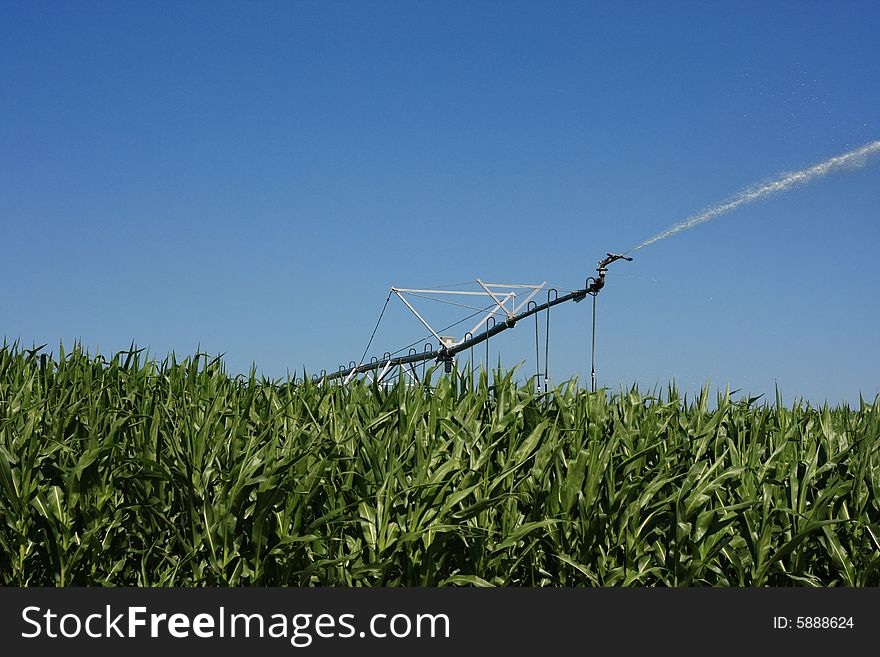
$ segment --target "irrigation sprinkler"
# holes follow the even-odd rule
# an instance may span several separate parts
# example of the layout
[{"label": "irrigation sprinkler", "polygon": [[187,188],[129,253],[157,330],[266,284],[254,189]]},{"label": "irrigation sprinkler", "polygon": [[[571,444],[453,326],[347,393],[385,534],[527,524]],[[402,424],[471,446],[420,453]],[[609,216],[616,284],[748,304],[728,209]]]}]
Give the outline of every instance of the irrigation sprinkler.
[{"label": "irrigation sprinkler", "polygon": [[[374,373],[372,379],[379,384],[397,367],[416,380],[414,364],[433,361],[444,366],[444,372],[453,372],[456,355],[485,342],[504,331],[515,327],[520,320],[534,315],[536,319],[536,359],[539,360],[537,314],[546,312],[546,325],[544,364],[544,389],[547,393],[549,382],[549,309],[569,301],[580,302],[588,296],[593,296],[592,347],[591,380],[595,391],[595,339],[596,311],[595,298],[604,287],[608,266],[618,260],[633,261],[629,256],[609,253],[597,263],[597,276],[587,278],[583,287],[560,296],[556,288],[547,288],[547,281],[540,284],[517,284],[489,283],[476,278],[476,289],[422,288],[404,288],[392,287],[360,363],[353,361],[331,373],[322,373],[321,382],[341,379],[348,384],[356,375]],[[423,351],[417,351],[410,345],[398,351],[409,350],[405,355],[398,356],[386,351],[381,358],[374,357],[368,362],[364,362],[388,303],[392,295],[396,296],[430,334],[419,343],[432,338],[439,344],[436,350],[429,341]],[[479,321],[459,338],[447,333],[454,325],[438,329],[414,305],[413,298],[422,298],[471,309],[475,307],[449,299],[489,303],[485,307],[477,308],[477,312],[456,324],[481,314]],[[547,301],[539,304],[532,299],[542,290],[546,290]],[[536,367],[540,375],[540,362]],[[518,299],[523,293],[526,298]]]},{"label": "irrigation sprinkler", "polygon": [[[381,373],[373,379],[379,383],[396,367],[410,365],[410,374],[415,374],[414,363],[422,363],[424,380],[426,363],[431,360],[443,364],[446,373],[454,371],[456,354],[486,342],[486,366],[488,370],[488,340],[527,317],[536,315],[536,378],[541,378],[538,313],[545,312],[545,347],[543,375],[544,392],[549,389],[549,309],[567,301],[579,302],[592,295],[591,388],[595,392],[596,384],[595,364],[597,295],[604,286],[608,266],[619,260],[632,261],[628,254],[683,231],[714,219],[747,204],[810,182],[842,168],[864,166],[870,157],[880,154],[880,139],[802,170],[784,174],[778,178],[754,187],[749,187],[727,200],[671,226],[622,254],[607,253],[597,264],[597,277],[587,277],[584,287],[559,297],[555,288],[545,288],[546,282],[539,285],[485,283],[477,278],[478,290],[391,288],[360,363],[354,361],[332,373],[322,372],[320,382],[342,379],[347,383],[355,376],[381,369]],[[438,341],[438,348],[428,341],[422,352],[410,352],[405,356],[394,356],[408,347],[363,364],[392,295],[396,295],[431,334],[413,344],[422,344],[432,337]],[[490,304],[473,315],[486,313],[478,323],[459,339],[444,334],[447,328],[436,330],[414,306],[411,297],[434,298],[439,295],[459,295],[492,300]],[[547,301],[541,305],[531,300],[542,289],[547,291]],[[530,291],[525,300],[518,302],[518,294],[524,290]],[[452,305],[465,305],[447,300]]]}]

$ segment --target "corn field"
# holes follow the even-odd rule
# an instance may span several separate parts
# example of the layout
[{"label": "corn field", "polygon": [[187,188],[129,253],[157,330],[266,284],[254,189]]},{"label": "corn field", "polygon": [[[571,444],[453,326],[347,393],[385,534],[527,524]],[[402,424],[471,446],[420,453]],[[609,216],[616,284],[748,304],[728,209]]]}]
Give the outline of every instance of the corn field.
[{"label": "corn field", "polygon": [[134,349],[107,358],[75,349],[52,356],[5,345],[0,350],[0,584],[11,586],[123,585],[128,586],[449,586],[877,586],[880,579],[880,402],[862,402],[858,409],[734,401],[729,394],[683,399],[673,386],[661,394],[585,392],[570,382],[542,395],[507,371],[493,377],[439,377],[428,385],[384,388],[358,381],[349,386],[282,383],[226,373],[221,361],[203,356],[157,361]]}]

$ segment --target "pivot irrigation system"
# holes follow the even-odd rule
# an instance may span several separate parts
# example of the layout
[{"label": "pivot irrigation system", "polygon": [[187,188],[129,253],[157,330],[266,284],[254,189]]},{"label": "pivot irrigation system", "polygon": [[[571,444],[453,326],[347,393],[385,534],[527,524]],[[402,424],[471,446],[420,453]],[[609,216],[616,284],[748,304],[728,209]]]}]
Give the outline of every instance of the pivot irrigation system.
[{"label": "pivot irrigation system", "polygon": [[[546,314],[544,373],[544,391],[548,391],[549,329],[549,309],[567,301],[581,302],[588,295],[593,297],[592,345],[591,352],[591,389],[595,390],[596,381],[595,370],[596,296],[604,286],[607,266],[618,260],[632,261],[628,254],[728,213],[742,206],[810,182],[842,168],[857,168],[865,165],[869,158],[880,153],[880,139],[806,168],[783,175],[760,185],[749,187],[727,200],[675,224],[622,254],[609,254],[597,264],[598,277],[588,277],[583,288],[560,296],[555,288],[546,288],[546,283],[535,285],[485,283],[477,279],[479,289],[471,290],[392,288],[360,362],[352,361],[331,373],[324,371],[312,377],[315,382],[341,380],[347,383],[362,373],[377,382],[387,381],[392,372],[408,375],[415,383],[420,383],[415,364],[432,361],[443,364],[446,372],[454,371],[456,355],[486,342],[486,364],[488,369],[488,342],[490,338],[510,328],[529,316],[535,316],[537,373],[541,374],[538,317],[542,311]],[[385,352],[382,358],[373,357],[368,363],[364,362],[377,330],[392,295],[396,295],[430,332],[430,336],[393,353]],[[478,311],[463,321],[481,314],[485,314],[474,328],[459,338],[441,335],[461,321],[436,331],[408,299],[419,296],[436,300],[443,295],[458,295],[492,300],[489,306],[478,308],[447,300],[442,302]],[[539,305],[532,299],[545,288],[548,301]],[[429,341],[421,351],[409,348],[435,338],[439,346],[435,349]],[[526,298],[518,303],[519,292],[527,292]],[[407,356],[395,355],[408,349]],[[495,317],[504,315],[504,319],[499,323]]]},{"label": "pivot irrigation system", "polygon": [[[570,300],[578,303],[588,296],[593,296],[591,367],[591,387],[595,391],[595,354],[596,296],[603,289],[608,266],[618,260],[633,261],[625,255],[608,253],[597,265],[597,277],[587,277],[584,287],[560,296],[556,288],[547,288],[545,282],[538,285],[486,283],[477,278],[478,290],[444,289],[435,288],[423,289],[392,287],[360,362],[350,361],[348,365],[341,365],[336,372],[324,372],[312,378],[319,382],[339,380],[346,384],[359,375],[365,375],[380,384],[394,371],[407,376],[417,383],[421,382],[415,365],[432,361],[443,364],[446,373],[454,371],[456,355],[483,343],[487,344],[487,367],[489,339],[514,326],[531,315],[536,317],[536,358],[539,362],[538,313],[546,312],[544,391],[548,391],[549,331],[549,309]],[[382,358],[373,357],[369,362],[365,362],[366,356],[392,295],[397,296],[440,345],[436,348],[429,341],[422,352],[410,347],[406,355],[396,356],[386,351]],[[451,327],[436,330],[413,305],[410,299],[415,296],[439,301],[443,295],[471,296],[490,300],[490,305],[477,311],[485,314],[472,329],[459,338],[441,334]],[[548,300],[540,305],[532,299],[542,290],[546,290]],[[445,300],[441,302],[468,308],[473,307]],[[519,294],[527,295],[520,301]],[[500,322],[496,317],[504,317]]]}]

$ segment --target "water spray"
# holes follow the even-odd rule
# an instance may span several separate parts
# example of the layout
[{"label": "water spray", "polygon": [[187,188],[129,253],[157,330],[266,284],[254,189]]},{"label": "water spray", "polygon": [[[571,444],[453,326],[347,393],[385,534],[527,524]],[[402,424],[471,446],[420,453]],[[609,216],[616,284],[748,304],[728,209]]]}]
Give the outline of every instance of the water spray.
[{"label": "water spray", "polygon": [[790,189],[796,186],[806,184],[839,169],[847,167],[856,168],[864,166],[870,157],[880,152],[880,139],[812,166],[792,173],[787,173],[774,180],[747,188],[726,201],[702,211],[664,230],[626,252],[633,252],[666,238],[712,220],[741,206]]}]

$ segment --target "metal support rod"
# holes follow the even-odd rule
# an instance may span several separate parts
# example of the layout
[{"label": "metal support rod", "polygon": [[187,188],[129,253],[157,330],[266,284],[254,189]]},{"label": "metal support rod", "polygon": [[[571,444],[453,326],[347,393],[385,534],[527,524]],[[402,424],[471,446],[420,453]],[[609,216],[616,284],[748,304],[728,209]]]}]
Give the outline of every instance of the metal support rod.
[{"label": "metal support rod", "polygon": [[513,295],[511,294],[506,295],[503,300],[499,299],[492,290],[491,290],[485,285],[482,282],[478,277],[476,281],[479,286],[494,300],[499,308],[507,314],[511,314],[507,310],[504,305]]},{"label": "metal support rod", "polygon": [[394,290],[394,292],[416,317],[438,340],[442,342],[442,339],[430,325],[416,310],[404,297],[400,292]]},{"label": "metal support rod", "polygon": [[386,364],[381,373],[377,376],[376,381],[377,384],[381,383],[384,378],[391,369],[392,365],[392,361],[389,359]]}]

